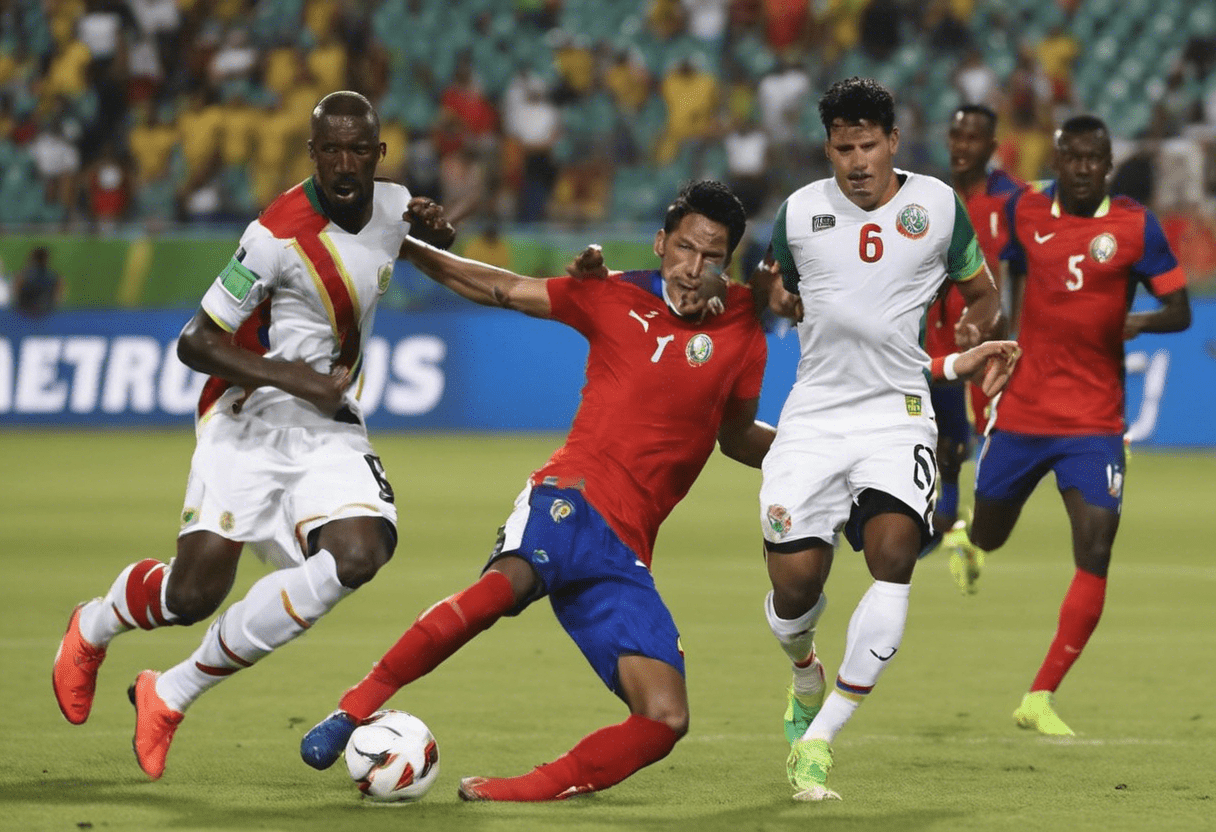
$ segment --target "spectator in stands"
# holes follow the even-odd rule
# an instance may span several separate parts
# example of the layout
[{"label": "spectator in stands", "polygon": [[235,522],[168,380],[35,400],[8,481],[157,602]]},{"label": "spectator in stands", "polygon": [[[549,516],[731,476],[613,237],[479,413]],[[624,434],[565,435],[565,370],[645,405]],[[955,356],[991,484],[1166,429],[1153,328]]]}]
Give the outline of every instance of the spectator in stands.
[{"label": "spectator in stands", "polygon": [[973,104],[987,107],[995,112],[1000,111],[1000,96],[1001,80],[984,59],[982,52],[973,47],[968,50],[953,76],[953,84],[959,95],[961,105]]},{"label": "spectator in stands", "polygon": [[129,160],[119,153],[112,142],[104,147],[99,155],[86,169],[84,175],[85,196],[90,220],[98,231],[105,232],[112,231],[126,215],[131,195]]},{"label": "spectator in stands", "polygon": [[462,256],[485,264],[505,269],[511,269],[511,258],[510,247],[500,233],[500,222],[497,216],[491,216],[475,235],[471,236],[461,252]]},{"label": "spectator in stands", "polygon": [[1066,26],[1057,23],[1037,45],[1036,54],[1039,63],[1050,84],[1050,100],[1052,105],[1067,107],[1073,103],[1072,78],[1073,65],[1081,51],[1080,45]]},{"label": "spectator in stands", "polygon": [[1024,181],[1033,181],[1042,178],[1047,169],[1052,151],[1051,83],[1039,66],[1033,52],[1026,46],[1022,46],[1019,50],[1016,64],[1006,84],[1007,92],[1000,117],[1003,135],[998,148],[999,166]]},{"label": "spectator in stands", "polygon": [[74,139],[80,136],[80,128],[69,113],[66,99],[61,96],[55,103],[53,110],[42,119],[37,133],[27,148],[45,188],[45,200],[49,205],[56,206],[66,215],[70,215],[75,206],[75,197],[77,190],[77,177],[81,168],[81,154]]},{"label": "spectator in stands", "polygon": [[901,28],[903,13],[897,0],[871,0],[862,11],[859,22],[859,40],[862,50],[871,58],[880,62],[886,62],[901,44]]},{"label": "spectator in stands", "polygon": [[777,67],[759,81],[757,96],[761,123],[770,140],[774,160],[779,172],[787,172],[798,167],[809,150],[809,139],[802,127],[802,117],[805,110],[811,103],[809,98],[811,86],[810,76],[796,57],[797,53],[788,50],[780,55]]},{"label": "spectator in stands", "polygon": [[519,80],[522,99],[515,98],[509,88],[508,93],[512,100],[507,122],[507,135],[518,144],[522,156],[521,167],[521,181],[517,209],[517,221],[524,223],[536,222],[544,219],[548,203],[557,178],[558,168],[553,152],[561,133],[560,113],[549,97],[549,93],[543,81],[533,73],[522,73],[512,84]]},{"label": "spectator in stands", "polygon": [[703,60],[698,55],[680,59],[660,81],[660,92],[667,109],[668,118],[667,125],[656,152],[656,160],[660,165],[670,163],[687,143],[691,143],[699,147],[705,141],[716,135],[719,127],[717,119],[720,97],[720,91],[716,77],[705,68]]},{"label": "spectator in stands", "polygon": [[34,318],[44,317],[56,309],[62,299],[63,291],[63,280],[49,265],[49,250],[44,247],[38,247],[31,250],[27,264],[17,275],[13,283],[14,308],[23,315]]},{"label": "spectator in stands", "polygon": [[768,174],[770,166],[769,138],[752,111],[733,118],[731,127],[723,139],[727,162],[727,184],[740,200],[749,219],[754,218],[764,205],[768,196],[769,183]]}]

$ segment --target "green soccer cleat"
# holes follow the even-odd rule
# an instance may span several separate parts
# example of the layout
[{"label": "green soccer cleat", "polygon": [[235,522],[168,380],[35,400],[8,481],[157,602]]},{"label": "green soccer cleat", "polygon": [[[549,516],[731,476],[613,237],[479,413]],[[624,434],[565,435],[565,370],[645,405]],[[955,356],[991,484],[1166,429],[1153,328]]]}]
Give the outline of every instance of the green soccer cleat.
[{"label": "green soccer cleat", "polygon": [[793,798],[798,801],[815,802],[827,800],[841,800],[840,795],[826,787],[826,777],[833,764],[832,751],[827,741],[822,739],[794,741],[787,762],[787,772],[789,780],[795,791]]},{"label": "green soccer cleat", "polygon": [[1034,729],[1045,735],[1054,736],[1075,736],[1075,732],[1063,722],[1055,710],[1053,692],[1045,690],[1026,692],[1020,705],[1012,714],[1019,728]]},{"label": "green soccer cleat", "polygon": [[[784,731],[786,739],[791,745],[802,738],[809,726],[821,709],[823,704],[827,685],[823,686],[817,694],[800,695],[795,693],[792,683],[787,689],[788,702],[784,715]],[[820,671],[822,675],[822,665]]]},{"label": "green soccer cleat", "polygon": [[985,561],[985,552],[970,541],[965,520],[959,520],[943,538],[940,546],[949,553],[949,571],[963,595],[974,594],[977,590],[977,583]]}]

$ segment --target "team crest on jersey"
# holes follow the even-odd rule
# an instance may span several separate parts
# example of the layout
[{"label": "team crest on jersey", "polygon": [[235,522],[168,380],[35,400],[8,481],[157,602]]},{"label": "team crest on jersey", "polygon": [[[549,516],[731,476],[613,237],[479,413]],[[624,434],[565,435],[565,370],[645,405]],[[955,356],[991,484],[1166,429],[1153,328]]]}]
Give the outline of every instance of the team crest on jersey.
[{"label": "team crest on jersey", "polygon": [[188,507],[183,510],[181,516],[181,525],[183,528],[193,522],[197,519],[197,508],[192,507]]},{"label": "team crest on jersey", "polygon": [[225,532],[231,532],[235,525],[235,519],[231,511],[224,511],[219,518],[219,527]]},{"label": "team crest on jersey", "polygon": [[543,564],[549,562],[549,557],[546,551],[542,549],[536,549],[532,554],[532,560],[538,564]]},{"label": "team crest on jersey", "polygon": [[792,520],[789,511],[784,507],[778,504],[774,504],[767,507],[766,518],[770,528],[778,537],[784,537],[791,530]]},{"label": "team crest on jersey", "polygon": [[1105,232],[1092,239],[1089,248],[1089,253],[1092,259],[1099,263],[1105,263],[1113,258],[1117,250],[1117,243],[1115,237],[1110,232]]},{"label": "team crest on jersey", "polygon": [[897,229],[899,233],[910,239],[919,239],[925,236],[930,226],[929,214],[925,208],[917,204],[913,203],[902,208],[897,216]]},{"label": "team crest on jersey", "polygon": [[393,264],[389,262],[381,266],[377,273],[378,281],[378,294],[383,295],[387,290],[391,282],[393,271]]},{"label": "team crest on jersey", "polygon": [[711,337],[704,333],[699,333],[690,338],[686,346],[686,357],[690,365],[696,367],[703,365],[712,357],[714,347]]},{"label": "team crest on jersey", "polygon": [[563,499],[556,499],[551,505],[549,512],[552,519],[556,524],[571,516],[574,512],[574,508],[571,503]]},{"label": "team crest on jersey", "polygon": [[834,215],[816,215],[812,217],[812,233],[834,228],[836,223],[836,219]]}]

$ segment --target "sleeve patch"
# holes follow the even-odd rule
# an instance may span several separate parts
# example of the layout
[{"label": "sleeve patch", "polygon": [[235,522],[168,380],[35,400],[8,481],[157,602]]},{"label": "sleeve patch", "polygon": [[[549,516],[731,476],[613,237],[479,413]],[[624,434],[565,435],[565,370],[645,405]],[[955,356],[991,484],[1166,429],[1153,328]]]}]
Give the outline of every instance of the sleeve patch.
[{"label": "sleeve patch", "polygon": [[238,301],[243,301],[257,280],[257,276],[249,269],[242,264],[238,259],[244,252],[239,252],[237,256],[234,256],[220,273],[218,279],[221,286],[234,298]]}]

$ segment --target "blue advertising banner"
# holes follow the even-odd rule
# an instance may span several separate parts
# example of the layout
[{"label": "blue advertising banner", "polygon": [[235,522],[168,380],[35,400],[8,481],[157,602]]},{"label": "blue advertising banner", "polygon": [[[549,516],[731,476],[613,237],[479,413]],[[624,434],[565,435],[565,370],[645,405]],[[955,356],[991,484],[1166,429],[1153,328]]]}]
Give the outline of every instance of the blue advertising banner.
[{"label": "blue advertising banner", "polygon": [[[562,431],[568,428],[578,405],[587,347],[584,338],[566,326],[493,309],[413,313],[381,311],[367,351],[361,397],[370,430]],[[0,309],[0,426],[189,426],[203,379],[176,360],[175,340],[190,311],[65,311],[34,321]],[[1216,300],[1195,300],[1193,326],[1186,333],[1142,336],[1127,345],[1127,429],[1134,442],[1161,447],[1216,446],[1216,379]],[[770,358],[759,415],[775,424],[799,358],[796,335],[769,336]]]}]

